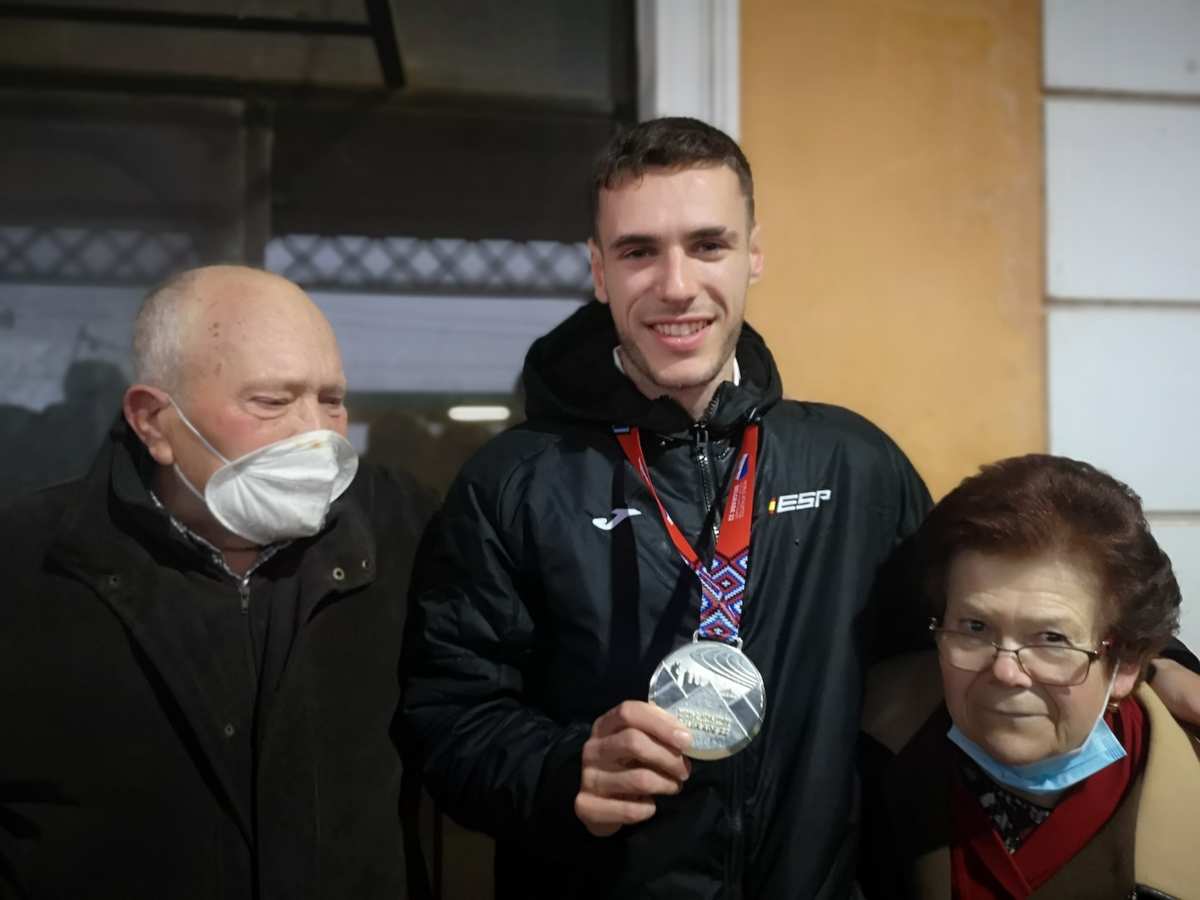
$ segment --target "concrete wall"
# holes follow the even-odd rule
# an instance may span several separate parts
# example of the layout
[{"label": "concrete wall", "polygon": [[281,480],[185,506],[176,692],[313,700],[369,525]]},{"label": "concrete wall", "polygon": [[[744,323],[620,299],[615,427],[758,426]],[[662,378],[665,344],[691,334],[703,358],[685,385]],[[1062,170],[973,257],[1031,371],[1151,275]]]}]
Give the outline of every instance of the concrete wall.
[{"label": "concrete wall", "polygon": [[1087,459],[1126,481],[1141,494],[1155,533],[1171,557],[1183,592],[1182,637],[1193,649],[1200,647],[1200,445],[1200,167],[1200,1],[1154,0],[1127,4],[1114,0],[1045,0],[1045,85],[1049,434],[1052,451]]}]

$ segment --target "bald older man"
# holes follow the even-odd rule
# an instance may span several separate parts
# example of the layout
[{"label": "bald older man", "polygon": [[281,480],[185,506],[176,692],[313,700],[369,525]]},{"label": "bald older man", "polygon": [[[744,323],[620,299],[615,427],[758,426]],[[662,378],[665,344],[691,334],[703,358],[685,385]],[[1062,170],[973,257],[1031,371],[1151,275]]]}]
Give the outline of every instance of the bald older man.
[{"label": "bald older man", "polygon": [[0,513],[6,565],[0,603],[0,896],[90,898],[357,898],[403,896],[405,865],[396,813],[401,765],[387,730],[397,701],[396,670],[410,565],[429,502],[411,485],[359,464],[346,436],[345,381],[338,346],[327,320],[298,287],[275,275],[239,267],[212,267],[184,273],[149,295],[134,325],[135,383],[124,396],[123,417],[85,479],[37,493]]}]

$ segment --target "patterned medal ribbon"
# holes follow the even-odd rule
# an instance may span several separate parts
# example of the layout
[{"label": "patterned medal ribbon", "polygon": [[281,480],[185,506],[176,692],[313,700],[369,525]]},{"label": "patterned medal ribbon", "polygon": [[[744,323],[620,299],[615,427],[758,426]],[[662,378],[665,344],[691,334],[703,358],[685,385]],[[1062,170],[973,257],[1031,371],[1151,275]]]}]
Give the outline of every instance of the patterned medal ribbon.
[{"label": "patterned medal ribbon", "polygon": [[655,502],[672,542],[687,566],[697,575],[702,589],[697,637],[737,646],[741,644],[739,632],[748,578],[751,523],[759,432],[759,424],[752,422],[745,429],[724,511],[713,560],[707,567],[671,518],[654,488],[640,440],[639,429],[635,427],[614,427],[613,431],[627,458],[638,473]]}]

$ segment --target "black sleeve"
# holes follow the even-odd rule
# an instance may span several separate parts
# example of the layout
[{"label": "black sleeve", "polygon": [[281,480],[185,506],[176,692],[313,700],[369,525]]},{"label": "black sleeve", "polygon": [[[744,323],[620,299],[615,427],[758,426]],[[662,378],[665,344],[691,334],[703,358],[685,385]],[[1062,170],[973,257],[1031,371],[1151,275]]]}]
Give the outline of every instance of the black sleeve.
[{"label": "black sleeve", "polygon": [[859,889],[864,900],[900,900],[907,896],[902,890],[905,882],[903,865],[898,850],[898,840],[883,786],[883,774],[894,755],[889,750],[869,736],[860,732],[857,754],[860,783],[860,836],[856,877]]},{"label": "black sleeve", "polygon": [[402,660],[403,686],[400,739],[417,753],[426,788],[444,810],[463,825],[509,840],[519,841],[540,855],[562,856],[573,843],[589,839],[574,813],[574,799],[579,787],[581,749],[590,732],[590,724],[558,724],[529,702],[528,667],[535,651],[536,625],[526,594],[537,589],[521,577],[523,497],[509,484],[498,489],[463,472],[425,535],[414,574],[406,640]]},{"label": "black sleeve", "polygon": [[868,627],[869,660],[871,664],[893,655],[930,648],[931,644],[924,605],[919,587],[914,538],[917,530],[932,506],[932,500],[925,484],[909,460],[895,444],[888,440],[887,447],[891,473],[891,501],[886,529],[890,548],[877,572],[871,600],[871,617]]},{"label": "black sleeve", "polygon": [[1174,660],[1194,672],[1200,675],[1200,662],[1188,647],[1176,638],[1172,638],[1170,642],[1162,651],[1161,656]]}]

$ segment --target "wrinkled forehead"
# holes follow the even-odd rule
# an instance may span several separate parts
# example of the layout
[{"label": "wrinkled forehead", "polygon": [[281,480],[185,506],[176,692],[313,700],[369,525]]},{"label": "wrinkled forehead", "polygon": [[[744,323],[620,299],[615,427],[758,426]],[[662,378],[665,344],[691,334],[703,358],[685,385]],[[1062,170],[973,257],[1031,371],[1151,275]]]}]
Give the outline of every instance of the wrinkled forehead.
[{"label": "wrinkled forehead", "polygon": [[242,383],[276,380],[298,383],[325,384],[344,381],[340,353],[333,330],[319,309],[297,290],[293,295],[229,297],[217,297],[202,303],[191,321],[184,341],[186,361],[185,375],[193,390],[211,387],[235,388]]},{"label": "wrinkled forehead", "polygon": [[1073,622],[1088,628],[1100,624],[1107,618],[1101,583],[1093,567],[1077,556],[1059,552],[1030,555],[997,555],[965,550],[955,556],[948,570],[946,616],[967,615],[1020,622]]}]

